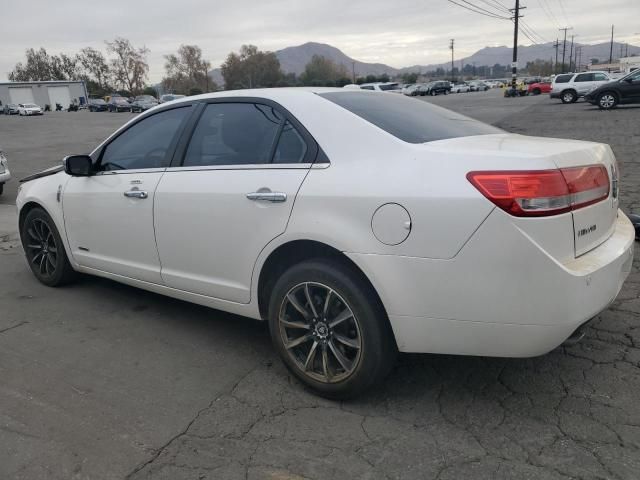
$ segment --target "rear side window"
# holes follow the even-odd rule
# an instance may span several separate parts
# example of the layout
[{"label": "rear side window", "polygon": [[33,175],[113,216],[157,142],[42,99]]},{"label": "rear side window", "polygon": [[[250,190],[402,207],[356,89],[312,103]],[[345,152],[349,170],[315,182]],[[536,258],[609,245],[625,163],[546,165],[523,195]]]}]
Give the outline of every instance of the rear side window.
[{"label": "rear side window", "polygon": [[286,121],[281,132],[275,152],[274,151],[273,163],[285,164],[290,163],[302,163],[307,151],[307,147],[306,143],[300,134],[290,122]]},{"label": "rear side window", "polygon": [[554,83],[568,83],[571,79],[573,76],[573,74],[567,74],[569,75],[564,74],[566,75],[559,75],[556,77],[555,78]]},{"label": "rear side window", "polygon": [[200,118],[192,136],[184,161],[183,166],[205,166],[259,164],[270,163],[272,150],[282,119],[274,109],[267,106],[248,103],[218,103],[208,105]]},{"label": "rear side window", "polygon": [[406,142],[416,144],[445,139],[477,135],[504,133],[502,130],[429,103],[415,100],[405,96],[385,94],[381,95],[375,95],[365,92],[335,92],[318,94],[322,97],[334,103],[400,139]]}]

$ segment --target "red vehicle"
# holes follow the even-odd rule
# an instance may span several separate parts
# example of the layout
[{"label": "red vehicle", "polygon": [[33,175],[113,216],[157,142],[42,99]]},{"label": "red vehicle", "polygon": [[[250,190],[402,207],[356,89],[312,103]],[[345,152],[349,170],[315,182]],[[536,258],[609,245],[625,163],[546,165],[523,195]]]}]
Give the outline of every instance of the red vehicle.
[{"label": "red vehicle", "polygon": [[538,95],[542,93],[550,93],[551,89],[551,81],[545,81],[533,83],[528,85],[527,93],[531,95]]}]

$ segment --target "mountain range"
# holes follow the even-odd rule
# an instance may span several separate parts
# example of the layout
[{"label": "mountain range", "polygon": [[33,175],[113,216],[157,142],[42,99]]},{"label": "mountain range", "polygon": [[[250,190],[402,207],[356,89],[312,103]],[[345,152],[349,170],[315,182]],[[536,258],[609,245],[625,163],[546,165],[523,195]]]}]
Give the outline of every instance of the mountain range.
[{"label": "mountain range", "polygon": [[[274,52],[278,58],[283,72],[301,74],[313,55],[320,55],[344,66],[349,73],[354,68],[357,76],[376,75],[387,74],[391,76],[407,73],[432,71],[438,68],[450,69],[450,62],[438,64],[417,65],[401,68],[395,68],[385,64],[361,62],[350,57],[337,48],[327,44],[312,42],[308,42],[298,46],[287,47]],[[485,47],[467,57],[455,59],[455,66],[470,64],[477,66],[510,65],[512,57],[512,48],[505,46]],[[554,43],[549,43],[518,47],[518,62],[522,67],[529,61],[555,59],[555,53]],[[598,59],[600,63],[608,62],[610,51],[610,42],[590,45],[575,43],[574,48],[581,47],[583,65],[589,63],[591,59]],[[627,49],[629,55],[640,55],[640,47],[614,42],[613,47],[613,59],[626,55]],[[220,86],[224,83],[219,67],[209,72],[212,79]],[[570,51],[570,43],[567,42],[565,55],[567,64]],[[560,62],[562,57],[563,44],[561,43],[558,50],[558,57]]]}]

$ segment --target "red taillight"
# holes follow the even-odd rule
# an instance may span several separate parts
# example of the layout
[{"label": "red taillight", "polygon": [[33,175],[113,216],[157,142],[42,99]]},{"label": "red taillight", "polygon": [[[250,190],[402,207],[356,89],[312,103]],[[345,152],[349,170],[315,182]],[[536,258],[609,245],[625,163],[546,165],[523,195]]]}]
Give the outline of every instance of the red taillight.
[{"label": "red taillight", "polygon": [[574,167],[552,170],[528,171],[477,171],[468,173],[467,178],[482,194],[500,208],[515,216],[544,216],[555,215],[577,209],[600,201],[608,197],[610,184],[606,168],[601,165],[596,166]]}]

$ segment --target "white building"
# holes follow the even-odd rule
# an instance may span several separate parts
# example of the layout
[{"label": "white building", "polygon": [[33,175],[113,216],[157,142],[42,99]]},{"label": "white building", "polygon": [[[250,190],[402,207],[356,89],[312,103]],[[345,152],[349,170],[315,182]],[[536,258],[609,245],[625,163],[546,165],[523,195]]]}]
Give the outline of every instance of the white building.
[{"label": "white building", "polygon": [[0,101],[3,105],[10,104],[33,103],[43,108],[48,104],[53,111],[57,103],[61,104],[66,110],[75,98],[79,106],[88,102],[88,96],[85,83],[82,81],[37,81],[33,82],[8,82],[0,83]]}]

